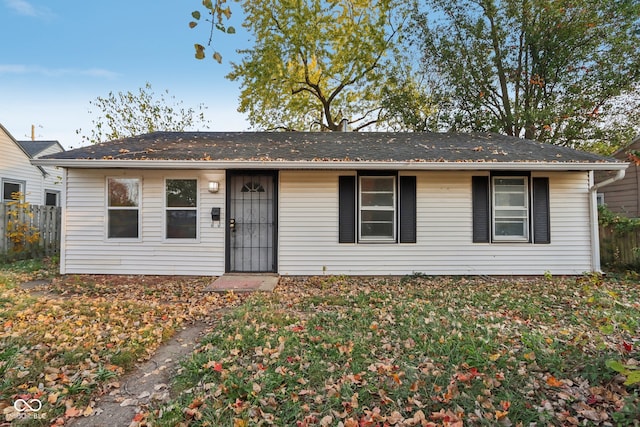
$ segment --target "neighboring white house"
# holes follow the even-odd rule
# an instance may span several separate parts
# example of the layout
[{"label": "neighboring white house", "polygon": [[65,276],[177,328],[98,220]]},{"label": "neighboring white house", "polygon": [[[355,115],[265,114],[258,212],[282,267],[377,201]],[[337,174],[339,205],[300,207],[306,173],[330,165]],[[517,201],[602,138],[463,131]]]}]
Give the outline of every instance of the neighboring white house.
[{"label": "neighboring white house", "polygon": [[232,272],[272,272],[284,275],[401,275],[415,273],[457,275],[502,274],[579,274],[600,269],[599,260],[595,171],[624,171],[627,163],[576,150],[495,134],[381,133],[235,133],[159,132],[72,150],[33,160],[34,165],[64,167],[62,273],[216,275]]},{"label": "neighboring white house", "polygon": [[11,135],[7,129],[0,124],[0,197],[3,202],[10,201],[12,193],[17,192],[23,193],[27,202],[34,205],[59,205],[62,184],[61,179],[62,171],[54,167],[33,166],[30,160],[39,156],[65,151],[57,141],[33,141],[19,142]]},{"label": "neighboring white house", "polygon": [[[42,204],[49,206],[59,206],[61,197],[62,175],[62,169],[55,167],[46,166],[42,168],[45,172],[43,184],[44,198]],[[48,141],[17,141],[21,148],[33,159],[42,157],[51,154],[62,152],[64,149],[59,142],[54,140]]]}]

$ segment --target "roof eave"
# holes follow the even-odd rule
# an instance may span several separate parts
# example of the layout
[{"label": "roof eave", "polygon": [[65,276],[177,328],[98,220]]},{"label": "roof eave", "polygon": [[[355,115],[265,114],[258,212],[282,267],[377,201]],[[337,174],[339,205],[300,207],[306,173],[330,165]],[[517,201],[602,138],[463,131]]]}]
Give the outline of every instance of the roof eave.
[{"label": "roof eave", "polygon": [[[0,125],[0,131],[1,129],[25,155],[30,161],[32,157],[13,136],[1,123]],[[39,165],[32,163],[35,167],[36,166],[40,171],[44,178],[45,177],[47,176],[47,172],[43,169],[41,165]]]},{"label": "roof eave", "polygon": [[617,170],[626,169],[630,163],[602,162],[461,162],[382,161],[280,161],[274,160],[266,161],[232,160],[121,160],[91,159],[32,159],[32,164],[40,166],[54,166],[66,168],[82,168],[105,169],[121,168],[132,169],[224,169],[278,169],[341,170],[478,170],[562,170],[568,171],[599,170]]}]

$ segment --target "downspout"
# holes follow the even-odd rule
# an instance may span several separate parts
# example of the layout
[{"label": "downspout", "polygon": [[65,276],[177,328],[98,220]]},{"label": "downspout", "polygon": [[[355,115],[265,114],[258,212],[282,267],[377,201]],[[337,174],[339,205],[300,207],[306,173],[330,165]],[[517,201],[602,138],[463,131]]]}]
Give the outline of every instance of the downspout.
[{"label": "downspout", "polygon": [[622,170],[618,170],[615,176],[599,183],[590,186],[590,191],[595,192],[597,192],[597,190],[614,182],[621,180],[625,177],[626,171],[625,169],[620,169]]},{"label": "downspout", "polygon": [[60,252],[59,256],[60,268],[60,274],[62,275],[66,274],[67,268],[66,264],[67,260],[66,254],[67,244],[66,240],[67,238],[67,215],[66,215],[68,204],[67,198],[68,190],[67,192],[68,184],[68,174],[69,168],[62,168],[63,173],[61,193],[61,217],[60,240]]},{"label": "downspout", "polygon": [[591,246],[592,268],[592,272],[602,273],[600,262],[599,229],[598,218],[597,195],[597,191],[601,188],[614,182],[621,180],[625,177],[625,168],[617,171],[616,175],[599,183],[594,184],[594,172],[589,170],[589,198],[591,222]]}]

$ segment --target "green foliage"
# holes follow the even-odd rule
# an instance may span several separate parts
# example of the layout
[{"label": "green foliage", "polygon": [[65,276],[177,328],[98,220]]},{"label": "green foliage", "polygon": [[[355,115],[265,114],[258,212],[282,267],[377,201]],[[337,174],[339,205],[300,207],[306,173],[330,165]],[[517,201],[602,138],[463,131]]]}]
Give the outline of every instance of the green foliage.
[{"label": "green foliage", "polygon": [[603,205],[598,206],[599,216],[599,225],[605,228],[600,239],[601,253],[601,257],[602,263],[615,270],[630,269],[640,271],[640,248],[635,247],[633,236],[640,230],[640,218],[630,218],[616,214]]},{"label": "green foliage", "polygon": [[[233,65],[233,70],[227,77],[242,84],[239,111],[247,113],[251,126],[270,129],[299,130],[340,130],[341,119],[348,119],[351,129],[357,130],[386,121],[383,103],[388,77],[395,70],[410,67],[398,50],[408,9],[391,0],[330,1],[318,0],[269,0],[261,2],[246,0],[242,2],[245,18],[244,25],[254,38],[254,47],[238,52],[244,56],[241,62]],[[403,98],[427,102],[415,94],[419,86],[406,86]],[[390,117],[395,121],[398,116],[395,110]],[[388,105],[398,104],[389,99]]]},{"label": "green foliage", "polygon": [[605,205],[599,205],[598,209],[599,215],[598,217],[600,226],[611,227],[618,233],[622,234],[634,231],[640,229],[640,218],[629,218],[617,214],[608,209]]},{"label": "green foliage", "polygon": [[411,131],[416,132],[437,131],[437,109],[434,100],[424,82],[420,82],[410,74],[411,70],[404,70],[399,67],[386,79],[382,88],[382,125],[393,131]]},{"label": "green foliage", "polygon": [[116,353],[111,357],[111,361],[114,365],[119,366],[126,370],[131,369],[136,362],[137,356],[133,351],[127,350],[121,350]]},{"label": "green foliage", "polygon": [[640,55],[639,2],[631,0],[603,1],[597,0],[464,0],[427,0],[417,22],[423,41],[425,70],[440,83],[434,87],[436,97],[446,102],[441,103],[441,126],[460,131],[493,131],[510,135],[607,152],[627,141],[640,126],[639,68],[637,59]]},{"label": "green foliage", "polygon": [[623,375],[626,377],[624,384],[630,386],[640,384],[640,365],[631,365],[625,364],[616,360],[610,359],[606,361],[606,366],[610,369]]},{"label": "green foliage", "polygon": [[94,127],[89,135],[82,134],[82,129],[75,130],[77,134],[81,135],[83,142],[89,142],[93,144],[157,131],[184,131],[188,129],[201,127],[208,128],[209,120],[205,119],[204,111],[206,107],[201,103],[195,108],[182,106],[183,101],[178,101],[165,90],[158,98],[153,91],[150,83],[146,83],[144,88],[140,88],[138,93],[127,92],[109,93],[107,97],[99,97],[89,103],[97,109],[89,112],[98,116],[91,121]]},{"label": "green foliage", "polygon": [[637,390],[635,394],[627,397],[622,401],[622,407],[618,412],[613,413],[612,418],[616,426],[636,426],[639,424],[640,416],[640,406],[639,406],[633,402],[638,401],[638,393]]}]

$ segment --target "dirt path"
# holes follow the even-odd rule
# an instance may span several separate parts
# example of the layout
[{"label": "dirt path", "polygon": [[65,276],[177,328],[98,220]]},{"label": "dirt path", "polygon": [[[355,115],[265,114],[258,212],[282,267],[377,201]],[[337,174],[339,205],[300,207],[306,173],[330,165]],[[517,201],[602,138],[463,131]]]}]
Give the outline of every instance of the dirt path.
[{"label": "dirt path", "polygon": [[74,427],[125,427],[130,425],[136,413],[144,411],[152,403],[159,403],[169,399],[169,384],[172,377],[175,373],[181,360],[191,354],[197,342],[210,326],[202,322],[197,322],[186,326],[158,349],[152,358],[140,365],[133,371],[122,378],[120,382],[121,386],[109,394],[96,398],[95,414],[89,417],[77,418],[68,424]]}]

